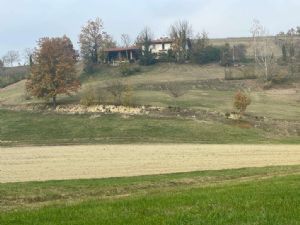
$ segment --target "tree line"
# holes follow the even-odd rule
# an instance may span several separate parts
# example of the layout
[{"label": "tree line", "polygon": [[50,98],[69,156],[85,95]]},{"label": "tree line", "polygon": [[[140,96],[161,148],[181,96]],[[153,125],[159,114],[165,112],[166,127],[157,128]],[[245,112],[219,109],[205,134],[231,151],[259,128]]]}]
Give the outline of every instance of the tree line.
[{"label": "tree line", "polygon": [[[139,34],[134,42],[132,42],[128,34],[121,34],[122,47],[128,47],[131,45],[139,46],[140,50],[140,59],[139,61],[141,65],[151,65],[158,61],[161,62],[175,62],[180,63],[189,62],[203,64],[222,61],[222,65],[245,59],[245,55],[246,47],[243,45],[239,45],[232,47],[228,45],[222,46],[213,46],[210,42],[206,31],[193,37],[193,29],[188,21],[178,21],[170,26],[169,33],[169,38],[173,41],[172,48],[166,53],[161,53],[158,58],[151,50],[151,45],[154,38],[153,33],[149,27],[145,27]],[[88,21],[82,28],[79,38],[81,53],[85,66],[86,71],[88,72],[93,70],[93,66],[105,62],[106,56],[104,50],[108,48],[116,47],[116,41],[113,40],[112,36],[106,33],[101,19],[97,18],[97,19]]]}]

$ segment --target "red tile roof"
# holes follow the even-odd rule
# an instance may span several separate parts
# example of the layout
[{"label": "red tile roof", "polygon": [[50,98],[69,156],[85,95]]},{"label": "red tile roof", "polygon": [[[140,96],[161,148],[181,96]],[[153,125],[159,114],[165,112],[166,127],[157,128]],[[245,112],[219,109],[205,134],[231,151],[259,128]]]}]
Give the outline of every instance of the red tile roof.
[{"label": "red tile roof", "polygon": [[153,40],[151,42],[152,44],[156,44],[169,43],[173,43],[173,40],[169,38],[159,38],[161,39]]},{"label": "red tile roof", "polygon": [[139,50],[139,47],[135,46],[130,46],[132,47],[121,47],[113,48],[105,49],[104,52],[117,52],[124,51],[135,50]]}]

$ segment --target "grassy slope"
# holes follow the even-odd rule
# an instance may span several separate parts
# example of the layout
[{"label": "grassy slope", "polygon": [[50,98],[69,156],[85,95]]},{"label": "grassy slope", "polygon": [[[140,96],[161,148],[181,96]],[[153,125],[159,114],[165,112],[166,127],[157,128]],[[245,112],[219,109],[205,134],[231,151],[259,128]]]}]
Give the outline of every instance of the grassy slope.
[{"label": "grassy slope", "polygon": [[51,113],[45,114],[25,112],[17,112],[4,110],[0,110],[0,136],[1,144],[7,145],[10,140],[12,145],[36,144],[51,145],[67,144],[90,143],[221,143],[241,143],[245,144],[250,143],[299,143],[299,138],[295,137],[290,139],[286,138],[276,139],[276,137],[268,137],[267,133],[255,128],[243,129],[236,126],[227,125],[216,122],[203,122],[191,119],[169,118],[153,118],[145,116],[134,116],[127,118],[123,118],[118,115],[103,115],[97,118],[90,117],[89,115],[62,115]]},{"label": "grassy slope", "polygon": [[[196,65],[184,65],[162,64],[144,68],[142,73],[129,77],[121,78],[122,82],[133,86],[134,90],[133,95],[133,102],[142,105],[167,106],[172,105],[197,109],[204,109],[212,111],[216,111],[227,112],[232,110],[232,103],[234,94],[236,90],[235,88],[225,88],[219,91],[213,84],[205,88],[200,88],[194,85],[198,82],[209,79],[222,79],[224,76],[224,68],[216,65],[210,65],[201,67]],[[298,120],[300,112],[299,101],[299,87],[296,92],[288,93],[279,91],[276,94],[271,91],[251,91],[252,103],[247,111],[258,116],[265,116],[277,119]],[[0,90],[0,103],[9,104],[24,104],[41,101],[35,99],[27,101],[24,98],[24,86],[25,82],[21,82],[11,86]],[[88,85],[105,86],[107,81],[116,78],[120,79],[119,70],[116,68],[105,67],[91,78],[84,80],[83,89]],[[188,85],[188,90],[185,95],[175,100],[169,96],[166,92],[158,89],[160,85],[168,81],[177,82]],[[61,96],[58,102],[79,102],[80,97],[80,93],[72,96]]]},{"label": "grassy slope", "polygon": [[284,167],[252,168],[246,169],[184,173],[167,175],[91,180],[57,181],[4,184],[0,185],[0,224],[84,224],[88,225],[93,224],[203,224],[279,224],[299,224],[300,218],[300,185],[299,166]]},{"label": "grassy slope", "polygon": [[133,116],[129,118],[123,118],[118,115],[104,115],[98,118],[92,118],[88,115],[68,115],[46,114],[0,110],[0,141],[17,141],[13,144],[60,144],[93,143],[192,143],[266,143],[274,141],[266,139],[264,134],[260,131],[256,129],[244,129],[215,122],[205,123],[198,121],[188,119],[166,118],[151,118],[144,116]]}]

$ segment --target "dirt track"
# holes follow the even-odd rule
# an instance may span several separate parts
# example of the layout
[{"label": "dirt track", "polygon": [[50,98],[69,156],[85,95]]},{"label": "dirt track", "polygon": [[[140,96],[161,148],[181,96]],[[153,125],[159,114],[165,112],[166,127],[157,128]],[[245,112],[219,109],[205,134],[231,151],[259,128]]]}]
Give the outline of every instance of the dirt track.
[{"label": "dirt track", "polygon": [[58,180],[67,179],[117,177],[167,173],[194,171],[250,167],[258,167],[276,165],[289,165],[300,164],[300,146],[294,145],[108,145],[101,145],[97,146],[74,146],[52,147],[30,147],[0,148],[0,183],[8,182],[31,181]]}]

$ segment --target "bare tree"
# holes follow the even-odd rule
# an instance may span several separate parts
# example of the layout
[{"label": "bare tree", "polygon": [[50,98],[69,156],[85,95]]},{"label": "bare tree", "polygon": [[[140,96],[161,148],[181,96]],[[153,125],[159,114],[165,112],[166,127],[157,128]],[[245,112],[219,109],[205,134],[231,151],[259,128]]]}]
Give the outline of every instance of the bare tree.
[{"label": "bare tree", "polygon": [[253,40],[252,44],[254,52],[254,59],[258,58],[257,57],[257,39],[259,36],[262,29],[263,31],[263,28],[259,21],[260,20],[254,19],[253,22],[252,26],[250,30],[250,31],[252,35]]},{"label": "bare tree", "polygon": [[182,84],[175,82],[169,82],[167,83],[162,85],[161,88],[163,90],[167,92],[174,100],[175,106],[176,104],[176,99],[177,99],[182,96],[186,94],[187,90]]},{"label": "bare tree", "polygon": [[[131,45],[131,40],[129,35],[127,34],[122,34],[121,37],[122,45],[127,48]],[[128,51],[126,51],[126,55],[128,60],[129,60],[129,56]]]},{"label": "bare tree", "polygon": [[254,23],[251,30],[252,30],[253,40],[254,55],[256,64],[263,69],[264,78],[267,80],[270,80],[274,74],[276,63],[275,65],[276,60],[274,54],[274,50],[272,46],[271,40],[265,27],[261,25],[259,21],[255,20],[254,19]]},{"label": "bare tree", "polygon": [[127,34],[123,34],[121,35],[122,45],[125,47],[129,47],[131,44],[131,39],[129,35]]},{"label": "bare tree", "polygon": [[11,66],[12,68],[15,62],[16,63],[20,61],[20,56],[18,51],[9,51],[3,58],[4,65],[5,64],[7,64]]},{"label": "bare tree", "polygon": [[32,58],[34,51],[34,50],[30,48],[26,48],[25,50],[24,48],[23,57],[25,65],[32,65]]},{"label": "bare tree", "polygon": [[188,51],[190,43],[189,42],[192,36],[192,28],[188,21],[179,21],[170,26],[170,36],[173,40],[174,41],[173,45],[173,49],[176,55],[177,61],[178,62],[183,62],[188,59]]}]

